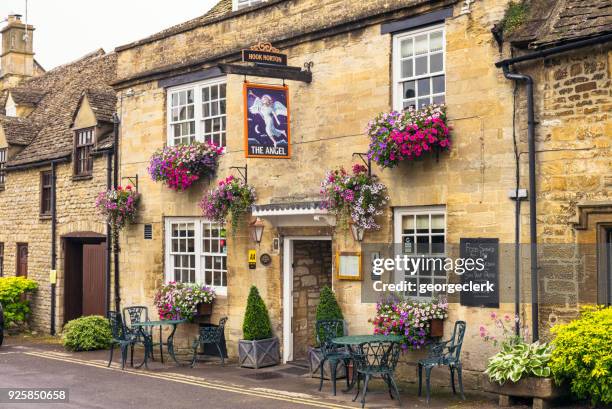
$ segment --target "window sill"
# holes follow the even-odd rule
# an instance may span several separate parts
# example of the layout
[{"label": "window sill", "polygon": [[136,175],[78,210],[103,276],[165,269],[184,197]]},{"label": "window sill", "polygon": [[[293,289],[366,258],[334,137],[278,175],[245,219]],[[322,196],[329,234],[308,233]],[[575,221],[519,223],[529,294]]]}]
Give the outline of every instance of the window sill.
[{"label": "window sill", "polygon": [[93,178],[93,176],[92,174],[88,174],[86,175],[74,175],[72,178],[73,181],[76,181],[89,180]]},{"label": "window sill", "polygon": [[51,220],[51,214],[40,214],[39,216],[39,220],[44,221]]}]

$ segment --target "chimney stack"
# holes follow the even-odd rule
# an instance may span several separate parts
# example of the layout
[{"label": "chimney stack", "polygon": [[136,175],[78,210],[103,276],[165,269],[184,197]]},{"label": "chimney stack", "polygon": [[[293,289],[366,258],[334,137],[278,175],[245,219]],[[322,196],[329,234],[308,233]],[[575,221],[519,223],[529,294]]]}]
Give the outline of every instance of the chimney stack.
[{"label": "chimney stack", "polygon": [[7,19],[7,25],[0,30],[2,37],[2,47],[0,55],[0,89],[16,86],[24,80],[34,75],[34,69],[33,34],[34,26],[24,24],[21,19],[21,15],[12,12]]}]

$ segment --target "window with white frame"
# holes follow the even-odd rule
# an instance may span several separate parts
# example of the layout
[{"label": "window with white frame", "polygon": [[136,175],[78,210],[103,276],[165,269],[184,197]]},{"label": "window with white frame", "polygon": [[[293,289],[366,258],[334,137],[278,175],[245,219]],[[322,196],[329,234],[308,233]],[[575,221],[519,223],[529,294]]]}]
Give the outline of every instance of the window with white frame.
[{"label": "window with white frame", "polygon": [[234,11],[258,4],[267,1],[265,0],[233,0],[233,9]]},{"label": "window with white frame", "polygon": [[195,141],[205,141],[220,146],[226,146],[226,84],[224,79],[216,79],[174,88],[168,89],[168,145],[189,144]]},{"label": "window with white frame", "polygon": [[211,286],[221,295],[227,294],[227,260],[225,230],[218,224],[199,218],[167,218],[165,227],[166,241],[166,282],[173,281],[189,283],[199,283]]},{"label": "window with white frame", "polygon": [[[402,272],[406,275],[399,278],[413,284],[416,291],[408,292],[406,295],[412,298],[430,298],[435,295],[430,292],[424,294],[417,292],[421,285],[443,283],[447,283],[447,276],[443,267],[446,254],[446,212],[444,206],[432,206],[430,207],[421,207],[399,208],[394,209],[394,239],[398,253],[403,256],[424,258],[431,261],[427,263],[422,263],[418,271],[414,272],[410,271]],[[439,260],[437,263],[432,260]]]},{"label": "window with white frame", "polygon": [[418,108],[432,103],[439,104],[445,102],[445,34],[443,25],[424,29],[412,31],[395,35],[393,39],[393,55],[394,109],[399,110],[407,109],[411,106]]}]

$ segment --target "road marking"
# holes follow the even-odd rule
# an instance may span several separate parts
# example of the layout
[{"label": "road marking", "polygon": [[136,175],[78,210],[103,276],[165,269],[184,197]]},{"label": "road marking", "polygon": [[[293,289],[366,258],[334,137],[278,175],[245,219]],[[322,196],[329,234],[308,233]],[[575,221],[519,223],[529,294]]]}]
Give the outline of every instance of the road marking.
[{"label": "road marking", "polygon": [[338,404],[318,401],[313,399],[293,397],[286,395],[283,396],[283,391],[268,392],[258,391],[256,392],[251,389],[244,387],[231,386],[223,384],[217,384],[195,377],[176,373],[158,374],[147,372],[128,369],[122,370],[118,368],[108,367],[104,364],[65,356],[64,354],[49,352],[44,353],[38,352],[23,352],[23,354],[47,359],[82,365],[134,375],[186,384],[211,389],[251,396],[295,403],[324,408],[337,409],[352,409],[355,407]]}]

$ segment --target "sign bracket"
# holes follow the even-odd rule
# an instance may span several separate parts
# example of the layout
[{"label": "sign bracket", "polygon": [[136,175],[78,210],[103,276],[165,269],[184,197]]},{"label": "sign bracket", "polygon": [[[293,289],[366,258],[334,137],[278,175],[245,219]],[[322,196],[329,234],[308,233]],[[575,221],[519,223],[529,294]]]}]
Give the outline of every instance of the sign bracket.
[{"label": "sign bracket", "polygon": [[244,167],[233,166],[229,168],[232,169],[236,169],[240,175],[243,180],[246,186],[247,183],[248,185],[248,166],[246,163]]},{"label": "sign bracket", "polygon": [[124,180],[128,180],[128,182],[135,187],[137,193],[138,191],[138,184],[139,178],[137,173],[135,176],[125,176],[121,178],[122,182]]},{"label": "sign bracket", "polygon": [[368,155],[367,153],[361,153],[357,152],[352,154],[353,157],[358,156],[365,165],[367,168],[368,172],[368,176],[372,177],[371,164],[371,159]]}]

